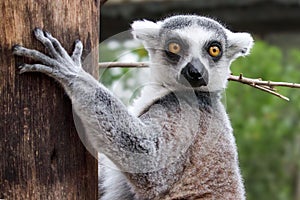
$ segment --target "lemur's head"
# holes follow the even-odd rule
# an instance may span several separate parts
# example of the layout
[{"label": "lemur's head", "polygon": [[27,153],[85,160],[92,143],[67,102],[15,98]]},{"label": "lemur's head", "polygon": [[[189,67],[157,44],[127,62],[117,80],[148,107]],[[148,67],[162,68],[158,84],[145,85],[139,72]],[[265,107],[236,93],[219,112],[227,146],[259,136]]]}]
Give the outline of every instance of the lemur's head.
[{"label": "lemur's head", "polygon": [[204,91],[212,91],[221,90],[225,88],[230,71],[229,67],[232,61],[241,56],[247,55],[253,44],[253,40],[250,34],[246,33],[234,33],[230,31],[217,22],[209,18],[192,15],[181,15],[171,17],[155,23],[150,21],[135,21],[132,25],[133,33],[134,37],[142,41],[150,56],[150,65],[154,81],[172,88],[192,88]]}]

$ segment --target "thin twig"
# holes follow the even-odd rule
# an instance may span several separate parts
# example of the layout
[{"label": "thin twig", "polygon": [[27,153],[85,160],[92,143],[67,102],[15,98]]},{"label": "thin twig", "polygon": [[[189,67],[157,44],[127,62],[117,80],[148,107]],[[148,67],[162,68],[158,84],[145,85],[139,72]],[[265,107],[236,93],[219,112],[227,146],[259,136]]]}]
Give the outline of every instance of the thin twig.
[{"label": "thin twig", "polygon": [[[242,83],[269,93],[274,95],[285,100],[289,101],[289,98],[286,97],[276,92],[276,89],[273,87],[279,87],[300,88],[300,84],[294,83],[284,82],[264,81],[261,79],[256,79],[244,77],[241,73],[239,76],[231,75],[229,76],[228,80],[237,82]],[[148,63],[144,62],[101,62],[103,63],[99,63],[99,68],[112,68],[116,67],[127,68],[143,68],[148,67]]]},{"label": "thin twig", "polygon": [[259,85],[249,84],[251,86],[258,89],[262,90],[262,91],[270,93],[274,95],[287,101],[289,101],[289,98],[286,97],[276,92],[274,92],[274,91],[267,88]]},{"label": "thin twig", "polygon": [[256,79],[244,77],[242,75],[241,79],[240,76],[237,76],[231,75],[228,80],[233,81],[241,82],[247,84],[266,85],[264,86],[274,87],[278,86],[285,87],[296,88],[300,88],[300,84],[294,83],[282,82],[264,81],[260,79]]},{"label": "thin twig", "polygon": [[98,64],[99,68],[112,68],[116,67],[125,68],[143,68],[148,67],[148,63],[144,62],[102,62]]}]

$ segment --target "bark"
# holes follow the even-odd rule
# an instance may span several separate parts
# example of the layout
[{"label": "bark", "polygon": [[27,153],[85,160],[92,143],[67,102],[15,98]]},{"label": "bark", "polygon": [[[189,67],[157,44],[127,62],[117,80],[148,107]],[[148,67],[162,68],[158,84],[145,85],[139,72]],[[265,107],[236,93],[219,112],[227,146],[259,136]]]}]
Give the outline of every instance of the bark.
[{"label": "bark", "polygon": [[98,67],[99,13],[100,1],[90,1],[74,0],[70,1],[50,0],[25,0],[21,1],[13,0],[1,0],[0,5],[1,10],[0,29],[0,151],[0,199],[97,199],[97,160],[90,155],[82,144],[76,132],[70,101],[58,83],[52,79],[40,73],[19,75],[17,66],[25,62],[30,63],[34,61],[12,56],[11,47],[18,43],[30,48],[45,49],[32,37],[32,31],[36,26],[47,30],[60,40],[66,49],[71,52],[74,40],[81,39],[84,44],[84,57],[89,58],[84,67],[96,78],[98,74]]}]

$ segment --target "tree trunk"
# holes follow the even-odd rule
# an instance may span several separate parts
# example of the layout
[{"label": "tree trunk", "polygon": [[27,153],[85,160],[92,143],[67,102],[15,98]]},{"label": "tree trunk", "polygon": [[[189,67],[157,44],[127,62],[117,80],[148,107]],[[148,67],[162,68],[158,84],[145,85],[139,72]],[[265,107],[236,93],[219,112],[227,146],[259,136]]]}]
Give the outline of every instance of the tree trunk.
[{"label": "tree trunk", "polygon": [[86,199],[90,200],[97,199],[97,160],[88,153],[78,137],[74,124],[70,100],[56,81],[40,73],[30,73],[19,75],[17,66],[25,62],[30,63],[34,61],[13,56],[11,49],[14,44],[20,44],[30,48],[45,49],[32,37],[32,31],[36,26],[47,30],[60,40],[64,47],[71,53],[75,39],[82,39],[85,48],[82,56],[89,58],[85,69],[91,73],[94,77],[98,76],[97,64],[98,60],[99,12],[100,2],[96,0],[90,1],[74,0],[70,1],[50,0],[25,0],[21,1],[13,0],[1,0],[0,4],[2,18],[0,20],[0,130],[0,199]]}]

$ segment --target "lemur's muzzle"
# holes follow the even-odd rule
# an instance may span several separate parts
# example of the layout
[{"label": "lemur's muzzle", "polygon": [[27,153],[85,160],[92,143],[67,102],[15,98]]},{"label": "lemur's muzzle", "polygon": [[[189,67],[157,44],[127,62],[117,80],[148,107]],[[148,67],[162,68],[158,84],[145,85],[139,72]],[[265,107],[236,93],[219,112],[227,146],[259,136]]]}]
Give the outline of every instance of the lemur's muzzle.
[{"label": "lemur's muzzle", "polygon": [[180,77],[180,82],[184,84],[185,85],[189,85],[193,87],[195,87],[206,86],[208,83],[208,72],[204,66],[200,61],[199,59],[192,59],[192,61],[190,62],[182,69]]}]

